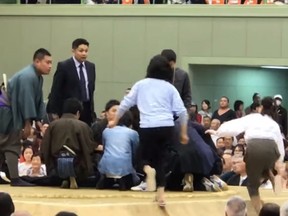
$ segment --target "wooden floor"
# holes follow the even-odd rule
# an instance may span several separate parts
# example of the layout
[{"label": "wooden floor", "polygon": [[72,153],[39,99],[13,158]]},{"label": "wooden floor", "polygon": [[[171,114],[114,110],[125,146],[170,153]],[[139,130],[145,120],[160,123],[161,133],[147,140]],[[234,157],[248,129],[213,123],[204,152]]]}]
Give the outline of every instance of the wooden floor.
[{"label": "wooden floor", "polygon": [[[34,216],[53,216],[58,212],[62,210],[72,211],[76,213],[80,216],[149,216],[205,216],[209,215],[214,216],[223,216],[225,203],[230,196],[235,195],[240,195],[247,201],[249,216],[254,216],[255,214],[250,204],[247,191],[245,187],[231,187],[228,191],[216,193],[206,192],[195,192],[191,193],[177,192],[167,192],[167,206],[165,210],[159,209],[153,200],[155,194],[150,192],[134,192],[130,191],[124,192],[103,190],[85,189],[72,190],[44,187],[20,188],[1,185],[0,190],[11,194],[15,203],[17,210],[28,210]],[[271,190],[261,190],[262,199],[266,202],[274,202],[281,204],[288,199],[288,191],[283,191],[281,195],[276,197]]]}]

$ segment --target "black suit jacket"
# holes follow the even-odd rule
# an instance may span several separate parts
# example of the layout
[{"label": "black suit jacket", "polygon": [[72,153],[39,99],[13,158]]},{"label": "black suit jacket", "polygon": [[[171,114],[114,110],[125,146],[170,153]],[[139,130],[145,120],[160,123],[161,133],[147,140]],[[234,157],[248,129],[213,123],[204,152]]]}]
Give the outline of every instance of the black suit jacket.
[{"label": "black suit jacket", "polygon": [[[233,175],[230,179],[229,177],[229,180],[227,182],[228,185],[235,186],[239,186],[240,180],[240,175],[238,174]],[[247,186],[248,182],[248,178],[247,178],[242,182],[241,186]]]},{"label": "black suit jacket", "polygon": [[190,80],[187,72],[179,68],[176,68],[174,73],[174,77],[173,84],[178,91],[184,104],[186,108],[190,108],[192,100],[191,91]]},{"label": "black suit jacket", "polygon": [[[58,63],[56,71],[53,78],[53,82],[51,90],[49,97],[49,101],[47,107],[47,112],[57,114],[60,116],[62,115],[62,110],[64,101],[69,98],[78,98],[81,102],[81,91],[80,82],[77,71],[75,63],[72,57],[66,60]],[[96,73],[95,64],[85,60],[85,66],[87,73],[88,80],[88,84],[91,114],[91,118],[92,120],[92,115],[94,111],[94,93],[95,87]]]}]

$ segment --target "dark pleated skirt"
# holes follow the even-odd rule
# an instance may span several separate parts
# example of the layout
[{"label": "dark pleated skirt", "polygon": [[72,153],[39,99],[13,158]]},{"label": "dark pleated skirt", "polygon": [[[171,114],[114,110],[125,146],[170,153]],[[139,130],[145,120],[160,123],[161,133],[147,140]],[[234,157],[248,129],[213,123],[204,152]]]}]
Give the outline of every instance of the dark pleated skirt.
[{"label": "dark pleated skirt", "polygon": [[180,164],[182,173],[188,173],[197,174],[205,176],[209,176],[214,167],[217,160],[217,156],[215,152],[213,152],[213,149],[206,143],[193,126],[193,125],[189,124],[188,126],[188,130],[189,142],[187,145],[183,145],[179,144],[178,148]]}]

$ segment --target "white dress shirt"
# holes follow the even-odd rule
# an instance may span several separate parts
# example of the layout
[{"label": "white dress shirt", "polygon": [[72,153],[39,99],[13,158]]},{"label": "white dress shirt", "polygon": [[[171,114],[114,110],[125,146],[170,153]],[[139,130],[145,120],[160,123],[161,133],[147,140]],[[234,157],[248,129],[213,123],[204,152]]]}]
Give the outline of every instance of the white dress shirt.
[{"label": "white dress shirt", "polygon": [[[89,93],[88,84],[89,84],[87,72],[85,64],[85,62],[82,62],[83,68],[82,66],[83,75],[84,73],[85,82],[86,92],[88,100],[90,99],[89,97]],[[77,70],[79,81],[80,79],[80,67],[79,67],[81,63],[73,56],[73,59]]]},{"label": "white dress shirt", "polygon": [[257,113],[253,113],[248,115],[241,118],[229,121],[222,124],[217,131],[216,135],[221,136],[235,136],[245,131],[244,137],[249,146],[249,140],[254,139],[268,139],[273,140],[276,142],[280,155],[280,159],[283,160],[285,154],[283,140],[279,125],[271,117]]},{"label": "white dress shirt", "polygon": [[247,179],[247,175],[245,176],[241,176],[240,174],[239,186],[242,186],[242,183]]}]

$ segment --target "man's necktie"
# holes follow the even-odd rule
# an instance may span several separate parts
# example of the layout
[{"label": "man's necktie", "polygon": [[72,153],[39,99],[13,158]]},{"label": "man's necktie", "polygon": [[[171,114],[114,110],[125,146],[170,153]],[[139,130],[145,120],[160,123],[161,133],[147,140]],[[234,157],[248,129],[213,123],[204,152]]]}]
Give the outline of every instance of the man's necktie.
[{"label": "man's necktie", "polygon": [[88,98],[86,88],[86,83],[84,74],[83,69],[83,64],[82,62],[79,66],[80,82],[81,89],[81,93],[82,101],[86,102],[87,100],[88,102]]}]

